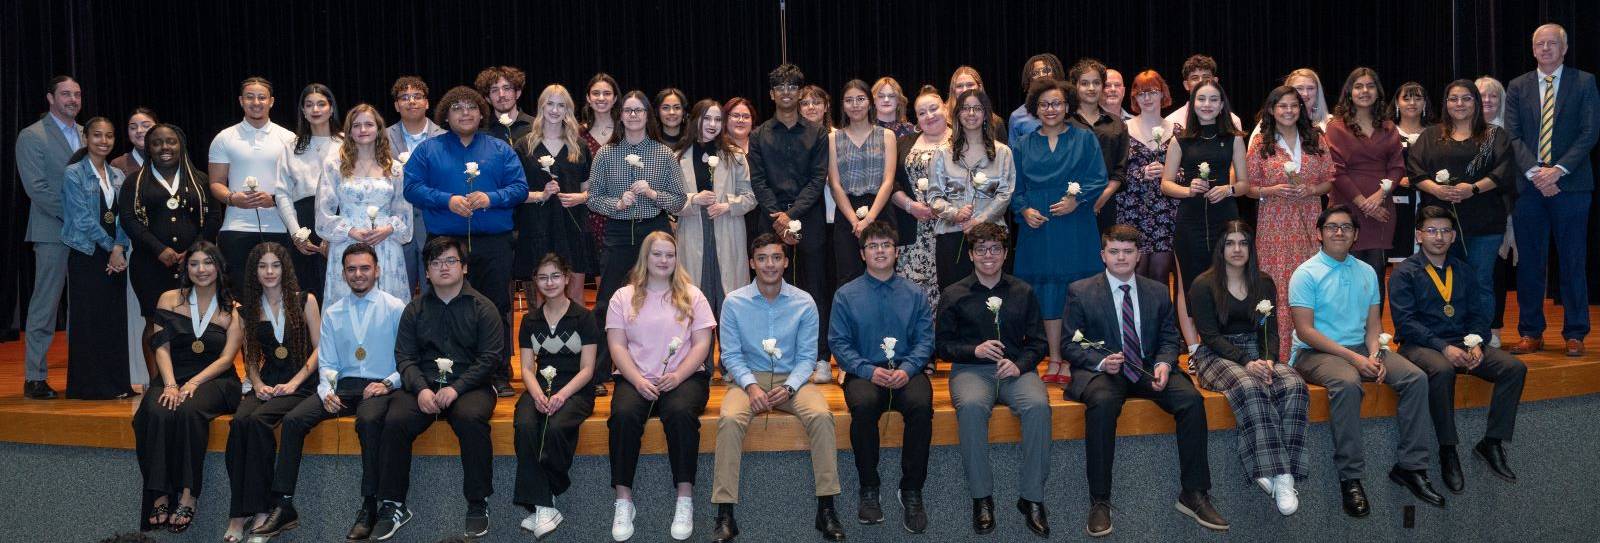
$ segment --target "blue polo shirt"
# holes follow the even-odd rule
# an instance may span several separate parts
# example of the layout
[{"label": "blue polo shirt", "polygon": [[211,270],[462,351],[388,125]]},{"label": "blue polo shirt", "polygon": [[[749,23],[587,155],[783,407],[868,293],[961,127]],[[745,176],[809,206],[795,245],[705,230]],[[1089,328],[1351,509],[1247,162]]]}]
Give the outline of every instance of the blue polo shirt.
[{"label": "blue polo shirt", "polygon": [[[1364,262],[1348,254],[1341,262],[1320,251],[1298,267],[1291,276],[1288,293],[1290,307],[1308,308],[1314,311],[1314,327],[1331,340],[1341,345],[1361,345],[1365,344],[1367,319],[1370,308],[1381,303],[1377,277],[1372,268]],[[1293,348],[1296,353],[1309,347],[1296,332],[1293,336]],[[1297,361],[1292,357],[1291,365]]]}]

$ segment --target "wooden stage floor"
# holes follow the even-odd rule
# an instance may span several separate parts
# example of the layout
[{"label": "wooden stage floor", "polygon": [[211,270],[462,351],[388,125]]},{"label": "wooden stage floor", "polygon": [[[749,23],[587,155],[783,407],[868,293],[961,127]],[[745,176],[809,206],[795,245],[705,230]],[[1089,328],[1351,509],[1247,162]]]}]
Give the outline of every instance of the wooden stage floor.
[{"label": "wooden stage floor", "polygon": [[[130,422],[139,399],[111,401],[54,400],[40,401],[22,399],[24,343],[19,341],[0,344],[0,441],[26,443],[132,449],[134,443]],[[1545,352],[1521,357],[1530,366],[1523,401],[1534,401],[1600,392],[1600,337],[1593,335],[1586,341],[1587,357],[1565,358],[1558,341],[1562,318],[1559,308],[1546,306],[1548,325]],[[793,417],[779,413],[753,421],[745,442],[749,451],[805,450],[804,430]],[[323,422],[307,439],[308,454],[359,454],[352,417]],[[1119,422],[1119,435],[1137,435],[1173,432],[1173,420],[1147,400],[1129,400]],[[957,425],[944,371],[933,377],[935,411],[933,441],[937,445],[957,444]],[[1052,388],[1053,432],[1055,439],[1081,439],[1084,433],[1083,404],[1065,400],[1058,388]],[[609,397],[597,398],[596,412],[581,429],[579,454],[605,454]],[[495,454],[514,455],[512,419],[516,398],[505,398],[498,403],[492,423]],[[455,454],[455,439],[446,424],[437,424],[417,440],[416,454]],[[1365,417],[1393,416],[1396,396],[1386,387],[1368,384],[1362,411]],[[1491,386],[1477,378],[1465,377],[1458,380],[1457,405],[1463,407],[1487,406]],[[839,448],[849,448],[848,415],[840,386],[821,385],[834,411]],[[714,385],[708,406],[702,417],[701,452],[713,451],[722,387]],[[58,334],[49,351],[50,383],[58,392],[65,389],[66,346],[64,334]],[[1236,422],[1222,394],[1204,390],[1211,429],[1233,428]],[[1020,439],[1018,421],[1004,409],[997,409],[991,424],[991,441],[1008,442]],[[902,428],[898,414],[888,413],[880,423],[884,445],[897,446]],[[657,422],[650,422],[643,443],[645,453],[662,453],[666,449]],[[1326,391],[1313,385],[1310,419],[1315,422],[1327,419]],[[224,450],[228,416],[213,422],[210,450]],[[1515,331],[1515,299],[1508,309],[1507,331]],[[1591,320],[1600,320],[1600,311],[1591,308]]]}]

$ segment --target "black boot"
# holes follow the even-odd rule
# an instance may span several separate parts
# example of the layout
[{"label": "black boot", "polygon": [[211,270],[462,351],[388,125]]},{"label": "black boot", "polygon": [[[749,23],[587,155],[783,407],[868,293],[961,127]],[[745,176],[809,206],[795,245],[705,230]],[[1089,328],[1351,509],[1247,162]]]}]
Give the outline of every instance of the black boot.
[{"label": "black boot", "polygon": [[981,535],[991,533],[995,528],[994,505],[992,496],[987,497],[973,499],[973,503],[972,524],[974,532]]},{"label": "black boot", "polygon": [[835,510],[832,496],[819,496],[818,500],[815,527],[827,541],[844,541],[846,536]]},{"label": "black boot", "polygon": [[292,499],[286,497],[279,500],[278,504],[272,508],[263,522],[250,531],[250,535],[269,538],[276,536],[285,531],[298,527],[298,514],[292,503]]},{"label": "black boot", "polygon": [[1439,454],[1440,458],[1441,478],[1447,489],[1453,493],[1460,494],[1464,488],[1464,479],[1460,461],[1454,446],[1441,446]]},{"label": "black boot", "polygon": [[739,533],[739,530],[733,512],[733,504],[718,504],[718,509],[712,534],[712,543],[731,543]]},{"label": "black boot", "polygon": [[881,506],[879,491],[878,487],[862,487],[859,492],[858,519],[861,524],[877,524],[883,522],[884,516]]}]

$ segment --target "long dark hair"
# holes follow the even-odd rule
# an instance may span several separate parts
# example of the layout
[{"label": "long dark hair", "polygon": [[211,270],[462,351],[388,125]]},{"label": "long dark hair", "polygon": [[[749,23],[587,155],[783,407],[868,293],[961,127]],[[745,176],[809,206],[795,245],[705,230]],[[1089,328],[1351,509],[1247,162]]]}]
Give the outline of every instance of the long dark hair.
[{"label": "long dark hair", "polygon": [[[179,274],[178,292],[185,300],[194,286],[186,268],[186,261],[198,253],[202,253],[211,258],[217,269],[216,274],[216,302],[221,307],[231,307],[236,303],[227,280],[229,276],[227,263],[220,249],[214,243],[202,239],[194,242],[185,253],[185,270]],[[195,330],[196,337],[203,335],[204,330]]]},{"label": "long dark hair", "polygon": [[1382,84],[1377,73],[1373,69],[1366,67],[1357,67],[1349,75],[1342,86],[1338,100],[1333,112],[1334,116],[1338,118],[1352,134],[1358,137],[1366,137],[1356,118],[1356,106],[1353,101],[1353,87],[1361,77],[1370,77],[1376,89],[1376,96],[1370,113],[1375,132],[1381,132],[1386,130],[1389,123],[1381,113],[1385,105],[1385,96]]},{"label": "long dark hair", "polygon": [[1241,219],[1231,219],[1224,224],[1213,254],[1213,260],[1209,269],[1201,273],[1196,282],[1206,280],[1207,275],[1214,275],[1215,279],[1211,282],[1216,286],[1212,294],[1219,322],[1227,322],[1227,296],[1231,296],[1228,289],[1224,240],[1229,234],[1238,233],[1244,235],[1249,255],[1243,271],[1243,275],[1248,292],[1254,293],[1258,282],[1263,275],[1260,271],[1254,233],[1250,226]]},{"label": "long dark hair", "polygon": [[609,85],[614,95],[614,103],[608,115],[612,122],[613,127],[612,136],[608,141],[598,141],[601,146],[615,141],[619,135],[621,123],[620,112],[622,97],[622,92],[614,77],[604,72],[599,72],[592,77],[584,87],[585,104],[581,110],[578,120],[585,133],[593,127],[595,116],[595,112],[588,102],[587,96],[594,86],[601,83]]},{"label": "long dark hair", "polygon": [[[645,110],[646,123],[644,132],[647,138],[658,131],[656,119],[652,113],[654,105],[649,96],[640,90],[632,90],[618,97],[612,110],[617,111],[620,118],[620,111],[628,100],[633,99],[638,100]],[[626,131],[626,127],[619,122],[614,126],[612,143],[619,141]]]},{"label": "long dark hair", "polygon": [[[1452,90],[1459,87],[1465,89],[1473,99],[1472,117],[1470,122],[1471,130],[1471,135],[1470,139],[1475,141],[1483,137],[1490,127],[1483,116],[1481,95],[1473,82],[1468,79],[1458,79],[1446,85],[1441,100],[1441,104],[1447,103],[1447,98]],[[1454,121],[1446,112],[1440,115],[1440,141],[1445,141],[1449,139],[1454,131]]]},{"label": "long dark hair", "polygon": [[[992,105],[986,93],[980,88],[973,88],[959,94],[955,101],[957,111],[964,106],[968,98],[977,98],[983,110],[983,120],[980,128],[982,145],[987,159],[992,161],[995,157],[996,149],[991,127]],[[958,161],[963,158],[968,144],[965,127],[956,131],[952,141],[952,156]],[[957,113],[954,124],[960,127],[959,113]]]},{"label": "long dark hair", "polygon": [[67,163],[69,165],[74,164],[84,159],[88,155],[87,134],[96,123],[104,123],[110,126],[113,137],[115,137],[116,127],[108,118],[97,116],[88,120],[84,125],[84,136],[85,144],[71,155]]},{"label": "long dark hair", "polygon": [[1260,151],[1261,158],[1268,158],[1275,154],[1278,135],[1277,124],[1272,112],[1281,98],[1291,94],[1298,103],[1298,115],[1295,126],[1304,154],[1321,155],[1323,151],[1319,143],[1321,132],[1311,121],[1305,102],[1291,86],[1281,84],[1269,93],[1257,118],[1260,129],[1261,142]]},{"label": "long dark hair", "polygon": [[[141,114],[150,118],[152,123],[152,130],[155,125],[160,123],[160,119],[152,109],[144,106],[138,106],[128,115],[127,119],[131,121],[133,117]],[[148,159],[148,155],[134,145],[131,137],[128,137],[129,153],[138,153]]]},{"label": "long dark hair", "polygon": [[679,140],[686,138],[689,126],[687,116],[690,105],[685,94],[677,88],[668,87],[659,91],[655,97],[656,107],[651,108],[647,114],[654,122],[649,124],[652,128],[647,136],[665,144],[667,136],[665,132],[666,128],[661,120],[659,106],[669,97],[678,97],[679,105],[684,108],[684,117],[680,120],[679,131]]},{"label": "long dark hair", "polygon": [[1426,96],[1425,88],[1420,84],[1414,81],[1409,81],[1401,85],[1394,94],[1394,98],[1389,107],[1392,111],[1391,119],[1397,126],[1401,119],[1399,108],[1401,99],[1407,96],[1414,95],[1422,99],[1423,107],[1419,117],[1419,124],[1426,127],[1430,118],[1431,103]]},{"label": "long dark hair", "polygon": [[311,127],[304,113],[304,101],[312,94],[320,94],[328,100],[330,105],[329,128],[331,135],[338,135],[341,124],[337,102],[331,90],[326,85],[319,83],[309,83],[302,91],[296,105],[296,139],[293,152],[297,155],[302,154],[307,150],[312,137]]},{"label": "long dark hair", "polygon": [[1196,85],[1191,92],[1187,105],[1187,112],[1185,121],[1181,130],[1177,137],[1182,140],[1190,140],[1200,137],[1201,124],[1195,107],[1196,97],[1201,89],[1209,87],[1217,91],[1222,102],[1222,106],[1214,122],[1218,129],[1219,135],[1244,136],[1238,127],[1233,126],[1233,115],[1230,102],[1225,92],[1214,78],[1209,78]]},{"label": "long dark hair", "polygon": [[249,254],[245,266],[245,283],[242,288],[242,296],[239,301],[241,317],[246,325],[244,359],[247,366],[258,370],[266,359],[260,341],[254,331],[254,325],[267,321],[266,314],[267,308],[262,305],[263,290],[257,269],[263,257],[269,253],[278,257],[281,265],[280,290],[285,321],[285,342],[291,353],[309,354],[310,337],[304,314],[304,301],[289,252],[283,245],[275,242],[265,242],[256,245]]},{"label": "long dark hair", "polygon": [[[721,104],[714,99],[706,98],[696,102],[688,111],[682,128],[682,136],[672,149],[675,153],[681,156],[697,143],[701,135],[704,118],[712,107],[722,108]],[[718,150],[731,155],[737,151],[723,136],[726,131],[726,121],[727,111],[722,111],[724,127],[712,142]]]}]

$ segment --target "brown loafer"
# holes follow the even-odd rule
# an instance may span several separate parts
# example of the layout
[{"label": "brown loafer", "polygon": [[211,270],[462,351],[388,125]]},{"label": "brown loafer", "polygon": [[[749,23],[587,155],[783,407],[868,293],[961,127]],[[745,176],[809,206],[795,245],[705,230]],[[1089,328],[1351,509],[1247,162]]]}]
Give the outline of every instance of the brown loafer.
[{"label": "brown loafer", "polygon": [[1584,346],[1581,340],[1569,339],[1565,343],[1565,354],[1569,357],[1580,357],[1584,355]]},{"label": "brown loafer", "polygon": [[1521,337],[1519,341],[1508,350],[1511,354],[1519,355],[1535,353],[1541,350],[1543,345],[1541,339],[1526,337]]}]

